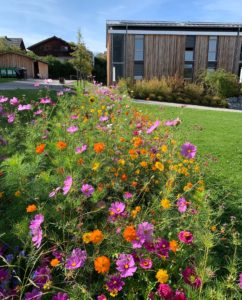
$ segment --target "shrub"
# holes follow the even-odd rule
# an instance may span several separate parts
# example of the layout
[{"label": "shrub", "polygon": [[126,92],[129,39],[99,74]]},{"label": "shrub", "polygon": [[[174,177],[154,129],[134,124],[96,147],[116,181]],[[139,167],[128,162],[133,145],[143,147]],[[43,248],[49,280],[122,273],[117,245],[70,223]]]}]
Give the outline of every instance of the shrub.
[{"label": "shrub", "polygon": [[229,97],[238,96],[240,91],[239,88],[238,78],[236,75],[221,69],[220,69],[213,72],[206,72],[201,76],[200,80],[204,85],[208,92],[212,94],[213,95],[223,97]]},{"label": "shrub", "polygon": [[184,94],[189,98],[192,100],[195,99],[199,102],[204,93],[204,89],[202,85],[193,83],[186,83],[184,87]]}]

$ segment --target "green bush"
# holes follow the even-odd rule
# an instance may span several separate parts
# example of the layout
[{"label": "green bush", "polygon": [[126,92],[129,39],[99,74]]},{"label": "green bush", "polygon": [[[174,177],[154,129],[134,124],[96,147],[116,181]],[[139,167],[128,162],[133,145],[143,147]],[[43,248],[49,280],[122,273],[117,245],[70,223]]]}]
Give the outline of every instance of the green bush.
[{"label": "green bush", "polygon": [[220,69],[213,72],[205,72],[201,77],[201,82],[205,87],[206,91],[215,96],[228,97],[238,96],[240,92],[240,86],[238,82],[238,78],[236,75],[221,69]]}]

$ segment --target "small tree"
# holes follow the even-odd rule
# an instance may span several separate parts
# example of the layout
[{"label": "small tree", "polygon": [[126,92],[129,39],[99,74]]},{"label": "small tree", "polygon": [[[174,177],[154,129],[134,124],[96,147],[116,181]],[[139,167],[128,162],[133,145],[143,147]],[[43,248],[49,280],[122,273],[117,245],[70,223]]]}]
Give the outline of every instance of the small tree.
[{"label": "small tree", "polygon": [[76,44],[72,43],[72,48],[73,52],[71,54],[73,58],[70,61],[73,65],[77,72],[77,79],[84,78],[85,78],[89,75],[91,75],[92,67],[92,54],[86,47],[84,42],[83,42],[80,30],[78,30],[77,38],[77,42]]}]

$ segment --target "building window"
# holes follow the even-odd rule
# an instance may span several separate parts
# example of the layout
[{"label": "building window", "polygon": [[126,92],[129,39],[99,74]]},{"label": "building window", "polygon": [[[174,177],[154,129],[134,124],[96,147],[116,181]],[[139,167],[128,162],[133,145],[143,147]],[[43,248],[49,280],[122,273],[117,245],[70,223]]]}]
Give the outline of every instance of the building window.
[{"label": "building window", "polygon": [[112,41],[112,47],[113,51],[112,55],[113,71],[113,81],[116,82],[121,78],[124,76],[124,48],[125,44],[124,35],[122,34],[113,34]]},{"label": "building window", "polygon": [[209,37],[208,54],[208,62],[212,62],[216,61],[217,57],[217,36],[211,36]]},{"label": "building window", "polygon": [[184,79],[188,80],[192,80],[193,76],[193,64],[185,64],[184,67]]},{"label": "building window", "polygon": [[185,62],[184,67],[184,79],[188,80],[192,80],[193,78],[193,66],[194,60],[195,42],[196,36],[194,36],[188,35],[187,37],[186,35],[185,51],[184,58]]},{"label": "building window", "polygon": [[135,37],[134,62],[134,78],[137,80],[142,79],[144,75],[144,36],[142,35],[136,35]]},{"label": "building window", "polygon": [[215,62],[208,62],[208,64],[207,71],[210,72],[214,72],[216,69],[217,63]]}]

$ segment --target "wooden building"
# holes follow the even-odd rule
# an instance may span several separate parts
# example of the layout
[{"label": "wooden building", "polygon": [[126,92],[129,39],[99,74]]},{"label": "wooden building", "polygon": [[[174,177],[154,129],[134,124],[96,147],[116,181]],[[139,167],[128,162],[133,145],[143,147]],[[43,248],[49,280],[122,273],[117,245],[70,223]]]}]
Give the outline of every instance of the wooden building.
[{"label": "wooden building", "polygon": [[142,78],[149,79],[153,77],[170,76],[178,75],[188,80],[194,80],[199,72],[206,69],[212,72],[219,68],[239,75],[242,68],[242,24],[228,23],[210,23],[200,22],[196,23],[190,22],[183,23],[169,22],[147,22],[125,21],[107,21],[107,80],[108,84],[112,84],[122,77],[129,77],[137,80]]},{"label": "wooden building", "polygon": [[13,47],[17,49],[19,49],[26,52],[26,50],[24,42],[22,38],[11,38],[6,36],[4,37],[0,37],[1,40],[6,46]]},{"label": "wooden building", "polygon": [[[4,72],[2,75],[0,72],[0,76],[7,75],[5,72],[8,72],[8,68],[10,73],[11,69],[16,68],[25,69],[26,71],[27,78],[44,78],[44,79],[48,78],[48,64],[39,60],[36,60],[27,56],[23,54],[16,53],[10,52],[2,52],[4,53],[0,53],[0,66],[1,72]],[[9,75],[11,78],[14,74],[9,74]]]},{"label": "wooden building", "polygon": [[27,48],[32,51],[37,55],[41,57],[48,56],[46,55],[51,55],[57,58],[62,61],[69,60],[71,57],[70,52],[71,54],[72,50],[70,44],[62,39],[55,36],[49,38],[39,42]]}]

